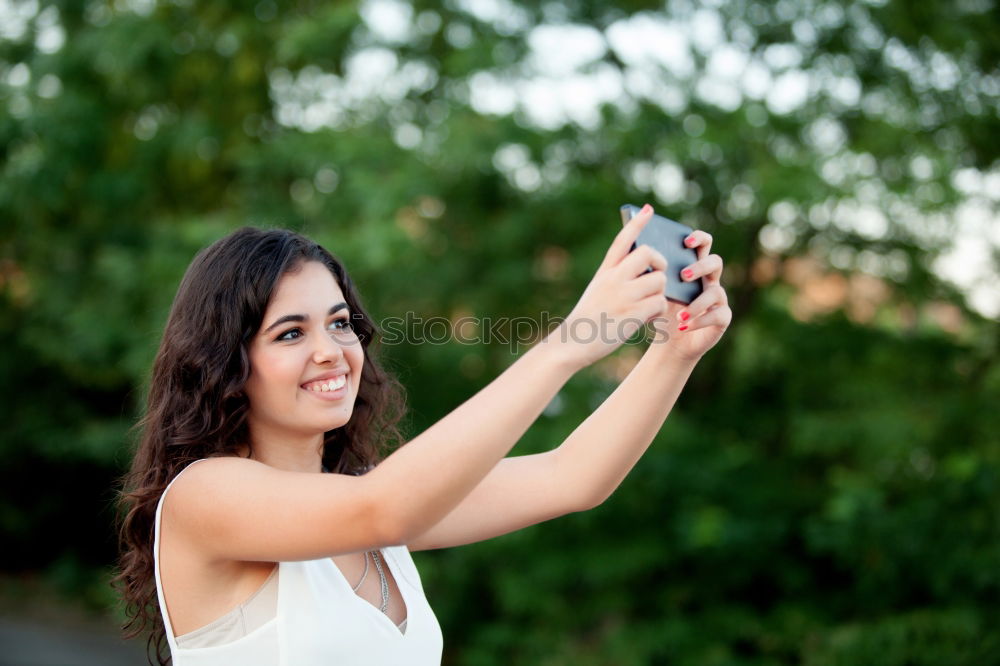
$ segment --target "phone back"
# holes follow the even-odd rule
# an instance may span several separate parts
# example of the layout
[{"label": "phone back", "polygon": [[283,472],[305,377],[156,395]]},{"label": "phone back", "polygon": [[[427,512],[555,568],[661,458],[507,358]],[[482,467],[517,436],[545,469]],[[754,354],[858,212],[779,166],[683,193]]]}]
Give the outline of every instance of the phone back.
[{"label": "phone back", "polygon": [[[686,283],[681,277],[680,271],[697,261],[697,251],[684,245],[684,239],[692,232],[691,228],[670,219],[654,214],[650,221],[640,233],[632,248],[633,251],[638,245],[649,245],[661,253],[667,260],[667,282],[664,293],[667,299],[687,305],[703,292],[701,279]],[[621,207],[621,214],[623,225],[641,210],[632,204],[626,204]]]}]

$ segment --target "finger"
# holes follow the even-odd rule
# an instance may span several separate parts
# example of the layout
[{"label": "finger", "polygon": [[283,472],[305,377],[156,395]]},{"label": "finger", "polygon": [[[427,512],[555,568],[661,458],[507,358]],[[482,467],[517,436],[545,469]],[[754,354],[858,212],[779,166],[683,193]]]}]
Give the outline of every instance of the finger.
[{"label": "finger", "polygon": [[664,305],[656,316],[650,322],[656,327],[665,331],[668,331],[677,324],[677,313],[682,306],[674,302],[668,300],[664,297],[663,301]]},{"label": "finger", "polygon": [[667,300],[666,316],[672,319],[676,318],[681,310],[683,310],[686,306],[680,303],[673,301]]},{"label": "finger", "polygon": [[713,238],[709,233],[699,230],[695,230],[686,237],[684,242],[685,246],[692,249],[696,249],[699,259],[707,256],[710,252],[712,246]]},{"label": "finger", "polygon": [[618,233],[609,248],[600,268],[606,268],[614,266],[621,262],[629,253],[636,238],[652,217],[654,209],[647,203]]},{"label": "finger", "polygon": [[661,270],[657,270],[639,276],[628,283],[629,293],[635,299],[648,297],[657,294],[663,295],[666,286],[667,278],[666,274]]},{"label": "finger", "polygon": [[680,272],[682,280],[686,282],[691,282],[703,277],[707,284],[719,283],[723,270],[723,261],[719,255],[711,254],[682,269]]},{"label": "finger", "polygon": [[694,301],[678,313],[678,320],[682,322],[688,322],[698,318],[705,313],[724,306],[728,306],[728,296],[724,289],[719,285],[713,285],[706,288]]},{"label": "finger", "polygon": [[647,268],[651,267],[655,270],[665,271],[667,267],[667,259],[659,252],[648,245],[640,245],[621,261],[619,265],[621,271],[630,278],[643,274]]},{"label": "finger", "polygon": [[728,305],[724,305],[716,308],[695,319],[684,322],[680,322],[677,328],[678,332],[687,333],[704,328],[715,327],[721,327],[724,329],[728,327],[732,319],[732,312]]},{"label": "finger", "polygon": [[661,292],[646,297],[639,302],[639,312],[645,324],[654,319],[662,313],[662,303],[665,299]]},{"label": "finger", "polygon": [[662,302],[665,300],[661,294],[655,294],[638,301],[627,316],[615,322],[615,331],[621,339],[628,339],[642,326],[662,316]]}]

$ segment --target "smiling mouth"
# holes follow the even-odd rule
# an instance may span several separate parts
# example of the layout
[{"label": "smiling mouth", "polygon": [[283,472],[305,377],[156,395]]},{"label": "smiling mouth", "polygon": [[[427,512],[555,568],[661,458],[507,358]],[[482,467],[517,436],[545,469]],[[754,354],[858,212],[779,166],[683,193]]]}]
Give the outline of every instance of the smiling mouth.
[{"label": "smiling mouth", "polygon": [[310,382],[301,386],[303,389],[311,392],[320,393],[332,392],[337,390],[346,386],[346,375],[341,375],[335,378]]}]

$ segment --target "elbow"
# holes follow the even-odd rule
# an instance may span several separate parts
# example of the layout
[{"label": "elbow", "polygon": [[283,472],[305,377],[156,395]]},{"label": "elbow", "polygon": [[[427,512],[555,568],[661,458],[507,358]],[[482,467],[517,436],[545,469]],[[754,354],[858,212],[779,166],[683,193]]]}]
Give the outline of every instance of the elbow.
[{"label": "elbow", "polygon": [[569,513],[581,512],[596,508],[605,502],[610,496],[611,492],[592,492],[581,493],[571,502]]},{"label": "elbow", "polygon": [[382,500],[373,502],[369,514],[370,525],[372,525],[376,540],[382,547],[404,545],[410,537],[411,530],[407,527],[407,522],[400,510],[389,501]]},{"label": "elbow", "polygon": [[406,497],[398,497],[391,493],[380,493],[375,493],[369,505],[369,519],[376,539],[382,546],[392,546],[405,545],[418,536],[426,529],[421,511],[417,510],[412,501]]},{"label": "elbow", "polygon": [[589,510],[601,505],[610,495],[614,491],[614,487],[607,488],[600,478],[596,478],[585,469],[569,466],[570,462],[566,455],[562,453],[562,446],[548,453],[553,467],[549,474],[553,488],[558,488],[559,495],[553,499],[562,510],[559,515],[563,515]]},{"label": "elbow", "polygon": [[411,531],[408,524],[412,522],[412,518],[407,511],[408,505],[405,497],[399,497],[397,490],[374,471],[360,477],[365,498],[363,514],[360,518],[368,525],[371,538],[380,548],[406,544]]}]

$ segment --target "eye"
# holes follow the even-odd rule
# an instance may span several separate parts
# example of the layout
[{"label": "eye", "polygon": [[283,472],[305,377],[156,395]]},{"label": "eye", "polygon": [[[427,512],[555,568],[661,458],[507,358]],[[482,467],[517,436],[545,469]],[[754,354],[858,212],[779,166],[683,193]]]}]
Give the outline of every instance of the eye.
[{"label": "eye", "polygon": [[346,319],[337,319],[332,321],[330,325],[331,328],[336,331],[350,331],[354,329],[354,325],[350,320]]},{"label": "eye", "polygon": [[[278,341],[283,341],[292,340],[296,339],[301,336],[301,329],[296,327],[285,332],[280,335],[275,339]],[[297,335],[292,336],[293,333]]]}]

